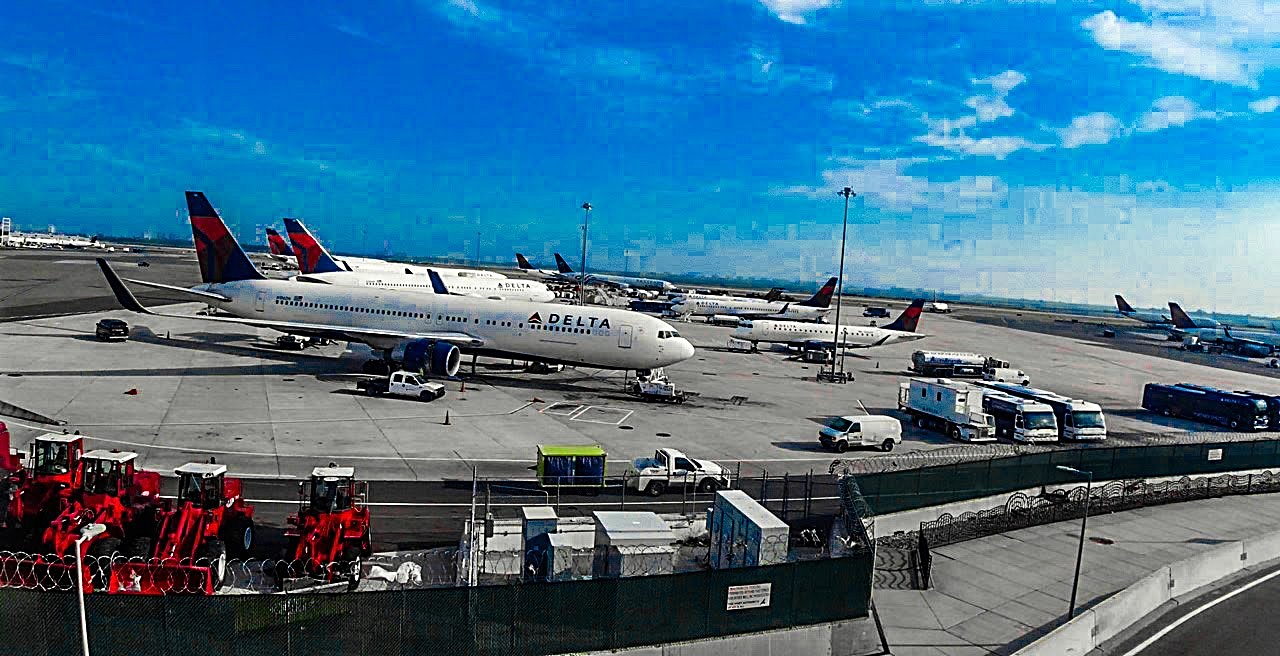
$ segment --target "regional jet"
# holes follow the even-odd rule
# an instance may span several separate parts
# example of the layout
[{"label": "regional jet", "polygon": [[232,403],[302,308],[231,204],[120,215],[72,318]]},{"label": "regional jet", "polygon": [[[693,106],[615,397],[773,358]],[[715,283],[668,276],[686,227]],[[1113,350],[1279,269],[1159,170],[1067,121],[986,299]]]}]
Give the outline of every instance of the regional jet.
[{"label": "regional jet", "polygon": [[1247,357],[1268,357],[1280,350],[1280,333],[1265,331],[1233,329],[1224,324],[1206,328],[1195,321],[1176,303],[1170,301],[1169,305],[1174,326],[1173,333],[1185,338],[1189,337],[1200,343],[1216,343]]},{"label": "regional jet", "polygon": [[[298,219],[285,218],[284,222],[300,266],[305,263],[309,270],[296,277],[299,282],[313,282],[435,293],[428,276],[415,273],[409,268],[399,271],[358,269],[353,271],[342,269],[335,259]],[[450,277],[449,293],[485,298],[545,302],[555,301],[556,295],[543,284],[537,281],[463,276]],[[427,273],[434,271],[434,267],[427,267]]]},{"label": "regional jet", "polygon": [[186,192],[202,284],[189,288],[131,279],[129,283],[183,293],[229,314],[202,316],[161,314],[142,305],[104,258],[97,261],[119,303],[128,311],[161,316],[268,328],[288,333],[364,343],[381,352],[388,367],[401,360],[406,366],[445,376],[457,375],[462,352],[606,369],[647,371],[691,359],[695,348],[666,322],[639,313],[611,308],[572,308],[555,304],[494,300],[444,294],[433,294],[267,279],[249,259],[202,192]]},{"label": "regional jet", "polygon": [[676,297],[670,311],[677,316],[704,316],[709,321],[718,316],[737,317],[741,319],[772,319],[810,321],[818,321],[824,318],[834,309],[829,306],[838,280],[832,276],[810,299],[798,302],[769,301],[757,298],[695,294],[687,294]]},{"label": "regional jet", "polygon": [[[813,345],[829,348],[836,342],[836,326],[831,324],[810,323],[793,321],[743,320],[733,332],[735,339],[752,342],[753,347],[760,342],[771,343],[785,343],[794,348],[800,348]],[[840,325],[839,330],[839,347],[851,349],[868,348],[919,340],[928,336],[916,332],[925,299],[915,299],[895,321],[883,327],[848,325]]]}]

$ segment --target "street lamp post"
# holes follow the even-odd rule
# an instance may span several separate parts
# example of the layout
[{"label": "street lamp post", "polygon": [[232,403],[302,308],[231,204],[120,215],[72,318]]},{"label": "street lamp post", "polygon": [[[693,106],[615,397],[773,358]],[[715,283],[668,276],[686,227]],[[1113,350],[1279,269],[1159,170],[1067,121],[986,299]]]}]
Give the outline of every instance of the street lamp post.
[{"label": "street lamp post", "polygon": [[587,248],[589,217],[590,212],[593,208],[589,202],[584,202],[581,207],[584,211],[584,215],[581,263],[579,278],[579,299],[581,305],[585,305],[585,284],[587,273]]},{"label": "street lamp post", "polygon": [[1060,465],[1056,469],[1079,476],[1087,477],[1086,495],[1079,537],[1078,549],[1067,620],[1074,619],[1084,544],[1090,502],[1091,498],[1092,472]]},{"label": "street lamp post", "polygon": [[[832,379],[843,382],[843,360],[840,355],[842,339],[840,318],[842,297],[843,279],[843,270],[845,259],[849,202],[852,197],[856,197],[856,193],[849,187],[844,187],[838,194],[844,197],[844,205],[840,259],[836,292],[836,300],[833,359],[832,366]],[[839,361],[840,375],[836,374],[837,361]]]},{"label": "street lamp post", "polygon": [[94,523],[81,528],[81,535],[75,542],[75,554],[77,570],[77,593],[82,650],[82,656],[90,656],[84,596],[84,579],[83,574],[84,566],[81,548],[84,542],[106,531],[106,525]]}]

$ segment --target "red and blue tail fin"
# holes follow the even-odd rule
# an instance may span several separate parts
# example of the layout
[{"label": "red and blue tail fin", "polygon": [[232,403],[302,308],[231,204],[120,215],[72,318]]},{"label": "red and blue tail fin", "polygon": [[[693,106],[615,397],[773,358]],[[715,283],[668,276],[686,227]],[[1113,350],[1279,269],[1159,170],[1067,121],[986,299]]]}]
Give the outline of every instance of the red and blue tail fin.
[{"label": "red and blue tail fin", "polygon": [[187,191],[186,196],[193,233],[193,239],[201,272],[202,281],[206,283],[222,283],[243,280],[260,280],[266,278],[256,268],[202,192]]},{"label": "red and blue tail fin", "polygon": [[570,274],[574,273],[569,265],[559,253],[555,253],[554,255],[559,273],[564,274]]},{"label": "red and blue tail fin", "polygon": [[890,330],[909,332],[915,332],[922,314],[925,299],[914,299],[912,302],[895,321],[883,327]]},{"label": "red and blue tail fin", "polygon": [[810,307],[829,308],[837,283],[837,277],[831,277],[818,292],[809,299],[796,304],[800,306]]},{"label": "red and blue tail fin", "polygon": [[341,272],[350,270],[342,268],[304,226],[300,220],[285,217],[284,221],[293,248],[293,252],[298,261],[299,271],[304,274]]},{"label": "red and blue tail fin", "polygon": [[270,252],[272,255],[289,256],[293,254],[288,244],[278,232],[271,228],[266,228],[266,232],[268,239]]}]

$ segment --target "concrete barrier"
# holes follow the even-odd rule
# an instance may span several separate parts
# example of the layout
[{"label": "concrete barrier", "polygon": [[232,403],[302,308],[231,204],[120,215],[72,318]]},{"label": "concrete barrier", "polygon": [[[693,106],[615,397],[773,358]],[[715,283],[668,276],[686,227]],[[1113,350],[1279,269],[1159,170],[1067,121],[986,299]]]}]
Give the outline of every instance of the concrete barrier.
[{"label": "concrete barrier", "polygon": [[1095,627],[1095,618],[1092,610],[1086,610],[1077,615],[1073,620],[1060,626],[1040,639],[1018,651],[1015,656],[1083,656],[1094,649],[1095,645],[1093,634]]},{"label": "concrete barrier", "polygon": [[1236,572],[1243,568],[1242,557],[1244,551],[1242,542],[1230,542],[1218,546],[1198,555],[1170,564],[1170,597],[1178,597]]},{"label": "concrete barrier", "polygon": [[1093,637],[1096,644],[1102,644],[1119,634],[1133,624],[1171,599],[1170,588],[1170,566],[1163,566],[1158,570],[1115,594],[1093,608],[1096,626]]},{"label": "concrete barrier", "polygon": [[1017,651],[1014,656],[1047,656],[1051,654],[1084,654],[1110,640],[1170,600],[1188,594],[1249,567],[1280,558],[1280,531],[1245,540],[1225,543],[1202,553],[1163,567],[1122,590],[1031,644]]}]

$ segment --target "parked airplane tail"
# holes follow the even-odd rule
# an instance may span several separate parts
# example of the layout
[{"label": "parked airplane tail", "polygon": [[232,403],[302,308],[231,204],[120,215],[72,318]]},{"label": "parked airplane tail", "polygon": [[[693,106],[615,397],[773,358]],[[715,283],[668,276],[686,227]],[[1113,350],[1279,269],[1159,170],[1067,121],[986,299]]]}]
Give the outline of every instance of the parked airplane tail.
[{"label": "parked airplane tail", "polygon": [[1198,327],[1195,323],[1176,302],[1169,302],[1171,317],[1175,327],[1185,329]]},{"label": "parked airplane tail", "polygon": [[767,292],[763,298],[766,301],[775,301],[783,299],[783,289],[778,287],[773,287]]},{"label": "parked airplane tail", "polygon": [[284,222],[298,262],[300,273],[306,274],[351,271],[340,266],[311,234],[299,220],[285,217]]},{"label": "parked airplane tail", "polygon": [[268,238],[270,253],[273,255],[289,256],[293,254],[288,244],[278,232],[271,228],[266,228],[266,233]]},{"label": "parked airplane tail", "polygon": [[816,294],[805,301],[797,303],[798,306],[826,308],[830,307],[830,303],[837,284],[837,277],[831,277]]},{"label": "parked airplane tail", "polygon": [[563,274],[570,274],[574,273],[572,269],[559,253],[555,253],[554,255],[557,265],[558,271]]},{"label": "parked airplane tail", "polygon": [[883,327],[889,330],[909,332],[914,332],[917,328],[923,309],[924,299],[914,299],[912,302],[895,321]]},{"label": "parked airplane tail", "polygon": [[1116,293],[1115,298],[1118,311],[1123,314],[1135,313],[1134,308],[1120,295]]},{"label": "parked airplane tail", "polygon": [[193,236],[203,283],[220,283],[241,280],[260,280],[266,278],[255,267],[202,192],[187,191],[186,196]]},{"label": "parked airplane tail", "polygon": [[516,255],[518,266],[521,270],[535,270],[535,268],[522,254],[517,252]]},{"label": "parked airplane tail", "polygon": [[450,294],[449,290],[438,273],[433,269],[429,269],[428,274],[434,293],[444,295]]}]

